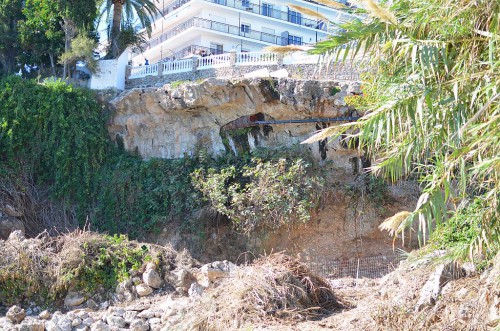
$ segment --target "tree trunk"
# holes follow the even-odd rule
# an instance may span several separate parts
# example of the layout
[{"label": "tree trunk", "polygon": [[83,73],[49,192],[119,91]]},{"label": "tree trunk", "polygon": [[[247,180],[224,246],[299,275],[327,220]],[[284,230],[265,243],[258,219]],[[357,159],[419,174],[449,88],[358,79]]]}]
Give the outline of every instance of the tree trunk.
[{"label": "tree trunk", "polygon": [[111,53],[113,58],[117,58],[120,54],[119,55],[120,49],[118,39],[121,27],[121,21],[123,8],[124,0],[113,0],[113,18],[110,38],[111,48]]},{"label": "tree trunk", "polygon": [[[65,53],[69,52],[71,48],[71,40],[76,36],[77,30],[75,24],[71,19],[67,18],[63,18],[63,23],[61,23],[63,30],[65,34]],[[66,78],[68,71],[68,64],[66,60],[63,64],[63,79],[67,79]]]},{"label": "tree trunk", "polygon": [[48,53],[50,61],[52,72],[53,76],[56,77],[56,72],[54,59],[54,55],[51,51],[50,53]]}]

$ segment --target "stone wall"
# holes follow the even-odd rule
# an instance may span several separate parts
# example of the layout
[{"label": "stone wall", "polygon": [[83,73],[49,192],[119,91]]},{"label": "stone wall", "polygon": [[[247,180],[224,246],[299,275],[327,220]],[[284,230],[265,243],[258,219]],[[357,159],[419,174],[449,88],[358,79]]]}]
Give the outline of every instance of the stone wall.
[{"label": "stone wall", "polygon": [[161,71],[158,76],[149,76],[126,80],[126,89],[134,88],[159,87],[168,83],[186,81],[200,81],[207,78],[234,79],[244,78],[244,75],[262,69],[267,69],[272,72],[283,69],[287,70],[289,78],[298,79],[332,80],[341,81],[359,81],[359,73],[355,65],[348,63],[335,63],[330,65],[317,66],[319,64],[297,64],[249,65],[232,65],[227,67],[196,70],[196,63],[193,71],[166,75],[161,75]]}]

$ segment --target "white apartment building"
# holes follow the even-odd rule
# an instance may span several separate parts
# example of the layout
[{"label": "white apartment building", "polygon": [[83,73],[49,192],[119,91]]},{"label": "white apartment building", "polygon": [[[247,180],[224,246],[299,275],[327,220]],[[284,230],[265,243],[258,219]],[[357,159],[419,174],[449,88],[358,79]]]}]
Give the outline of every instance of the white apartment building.
[{"label": "white apartment building", "polygon": [[198,55],[214,55],[228,52],[233,50],[237,52],[250,52],[261,51],[264,47],[274,45],[287,45],[291,44],[306,45],[325,39],[328,35],[338,33],[338,27],[332,24],[328,24],[290,9],[287,5],[292,4],[302,6],[318,12],[327,17],[333,22],[340,23],[353,19],[355,16],[345,12],[332,9],[312,1],[297,0],[160,0],[161,15],[156,18],[151,37],[143,53],[134,54],[132,60],[132,66],[144,65],[147,59],[149,65],[164,60],[180,59]]}]

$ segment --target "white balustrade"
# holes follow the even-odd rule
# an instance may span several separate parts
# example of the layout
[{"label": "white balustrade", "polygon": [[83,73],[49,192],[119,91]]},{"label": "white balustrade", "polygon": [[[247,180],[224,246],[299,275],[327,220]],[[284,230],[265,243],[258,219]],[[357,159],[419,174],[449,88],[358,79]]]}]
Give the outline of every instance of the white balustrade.
[{"label": "white balustrade", "polygon": [[272,53],[252,52],[247,52],[243,53],[238,53],[236,59],[236,65],[257,65],[278,64],[278,53]]},{"label": "white balustrade", "polygon": [[148,65],[133,67],[131,69],[131,73],[129,77],[130,78],[139,78],[144,77],[150,75],[157,75],[158,73],[158,64],[154,64],[152,65]]},{"label": "white balustrade", "polygon": [[193,64],[193,60],[191,59],[183,59],[181,60],[176,60],[168,62],[164,62],[163,65],[163,74],[171,74],[175,73],[188,72],[192,70]]},{"label": "white balustrade", "polygon": [[[278,64],[278,60],[281,55],[278,53],[250,52],[236,53],[236,61],[235,65],[244,66],[262,66]],[[203,57],[198,57],[198,70],[202,70],[212,68],[216,68],[227,67],[231,65],[231,53],[222,54]],[[193,70],[193,59],[185,59],[177,60],[161,63],[160,69],[162,70],[162,74],[171,74],[176,73],[189,72]],[[304,52],[294,52],[283,56],[283,65],[304,64],[317,64],[321,62],[321,55],[311,55]],[[132,67],[129,78],[131,79],[144,77],[150,75],[158,75],[159,64]]]},{"label": "white balustrade", "polygon": [[230,64],[230,54],[218,54],[220,55],[215,55],[203,57],[199,57],[198,60],[198,69],[201,70],[205,69],[214,68],[228,67]]}]

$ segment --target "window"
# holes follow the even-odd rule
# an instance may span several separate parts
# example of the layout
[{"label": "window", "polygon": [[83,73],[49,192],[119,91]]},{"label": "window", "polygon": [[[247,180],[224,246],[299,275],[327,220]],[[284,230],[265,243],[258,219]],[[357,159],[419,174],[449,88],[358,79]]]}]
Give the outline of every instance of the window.
[{"label": "window", "polygon": [[250,7],[250,0],[242,0],[242,6],[245,7]]},{"label": "window", "polygon": [[302,43],[302,37],[295,36],[291,35],[289,35],[288,38],[288,45],[301,45]]},{"label": "window", "polygon": [[262,15],[272,17],[273,15],[273,5],[268,3],[263,3],[262,6]]},{"label": "window", "polygon": [[248,33],[251,31],[251,27],[250,24],[248,24],[242,23],[240,27],[240,31],[243,33]]},{"label": "window", "polygon": [[301,24],[302,24],[302,18],[301,13],[295,11],[289,10],[288,13],[288,21],[292,23]]},{"label": "window", "polygon": [[210,43],[210,50],[212,54],[222,54],[223,52],[223,46],[222,44]]}]

